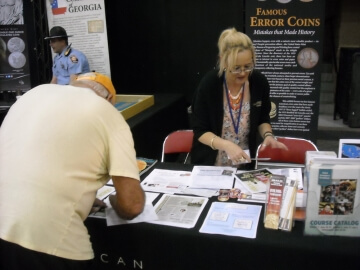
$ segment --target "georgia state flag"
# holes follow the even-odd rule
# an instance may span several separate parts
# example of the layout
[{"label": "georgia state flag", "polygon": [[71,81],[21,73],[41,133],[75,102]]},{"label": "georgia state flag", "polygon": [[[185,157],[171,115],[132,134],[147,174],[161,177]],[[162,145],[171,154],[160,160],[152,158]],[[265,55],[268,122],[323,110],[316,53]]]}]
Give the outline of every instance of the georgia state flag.
[{"label": "georgia state flag", "polygon": [[65,14],[66,10],[66,2],[65,2],[62,0],[53,0],[51,4],[52,10],[53,15]]}]

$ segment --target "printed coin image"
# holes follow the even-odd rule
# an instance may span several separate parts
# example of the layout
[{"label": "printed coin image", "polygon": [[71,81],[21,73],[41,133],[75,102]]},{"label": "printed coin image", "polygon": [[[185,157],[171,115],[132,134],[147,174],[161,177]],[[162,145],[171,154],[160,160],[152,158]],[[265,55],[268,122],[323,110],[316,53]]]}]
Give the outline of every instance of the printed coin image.
[{"label": "printed coin image", "polygon": [[0,63],[6,60],[6,45],[5,41],[1,38],[0,39]]},{"label": "printed coin image", "polygon": [[297,61],[300,66],[307,69],[314,67],[318,62],[319,58],[318,52],[315,49],[311,48],[304,48],[298,53],[297,57]]},{"label": "printed coin image", "polygon": [[14,52],[9,55],[8,61],[11,67],[16,68],[21,68],[25,65],[26,61],[26,59],[23,53],[19,52]]},{"label": "printed coin image", "polygon": [[25,48],[25,44],[23,40],[22,39],[17,37],[14,37],[9,40],[7,45],[10,52],[23,52]]},{"label": "printed coin image", "polygon": [[270,118],[272,118],[276,117],[277,113],[277,107],[275,103],[271,102],[271,109],[269,114],[270,116]]},{"label": "printed coin image", "polygon": [[277,2],[282,3],[288,3],[292,1],[290,0],[277,0]]}]

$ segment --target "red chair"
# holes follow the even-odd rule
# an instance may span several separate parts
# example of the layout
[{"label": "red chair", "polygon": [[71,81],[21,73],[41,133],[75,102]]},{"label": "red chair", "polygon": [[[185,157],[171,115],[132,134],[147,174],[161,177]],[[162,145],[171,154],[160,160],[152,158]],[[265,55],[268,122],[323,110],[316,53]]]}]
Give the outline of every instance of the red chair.
[{"label": "red chair", "polygon": [[185,153],[187,154],[184,163],[185,164],[187,160],[192,147],[192,143],[194,134],[192,130],[179,130],[171,133],[165,138],[163,145],[161,162],[164,162],[166,153],[167,154],[176,154]]},{"label": "red chair", "polygon": [[318,151],[318,150],[315,144],[309,140],[299,138],[283,137],[277,137],[278,141],[284,144],[288,147],[288,151],[281,149],[272,148],[268,147],[260,151],[261,145],[260,143],[256,153],[256,158],[271,158],[265,162],[259,162],[256,160],[255,166],[256,170],[260,164],[262,166],[273,165],[280,166],[303,167],[305,166],[305,159],[307,151]]}]

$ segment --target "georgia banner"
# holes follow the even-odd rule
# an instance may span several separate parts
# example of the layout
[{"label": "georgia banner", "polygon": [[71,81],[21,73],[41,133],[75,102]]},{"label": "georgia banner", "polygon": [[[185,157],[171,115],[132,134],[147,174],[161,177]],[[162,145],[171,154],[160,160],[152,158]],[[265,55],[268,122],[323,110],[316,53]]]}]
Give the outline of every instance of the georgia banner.
[{"label": "georgia banner", "polygon": [[110,65],[108,47],[107,32],[104,0],[80,0],[76,1],[56,0],[47,0],[46,4],[49,30],[54,26],[60,26],[64,28],[69,36],[72,35],[68,40],[72,47],[81,51],[87,56],[91,70],[105,74],[111,77]]}]

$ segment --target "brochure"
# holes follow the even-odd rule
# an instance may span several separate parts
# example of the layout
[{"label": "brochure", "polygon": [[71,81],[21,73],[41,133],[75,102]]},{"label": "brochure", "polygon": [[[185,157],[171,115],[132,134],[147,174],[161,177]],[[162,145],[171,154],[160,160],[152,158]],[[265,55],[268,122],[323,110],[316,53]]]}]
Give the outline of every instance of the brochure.
[{"label": "brochure", "polygon": [[329,158],[325,159],[314,159],[309,168],[309,181],[307,203],[305,225],[305,234],[312,235],[347,236],[360,236],[360,159],[348,158],[342,158],[332,159]]}]

